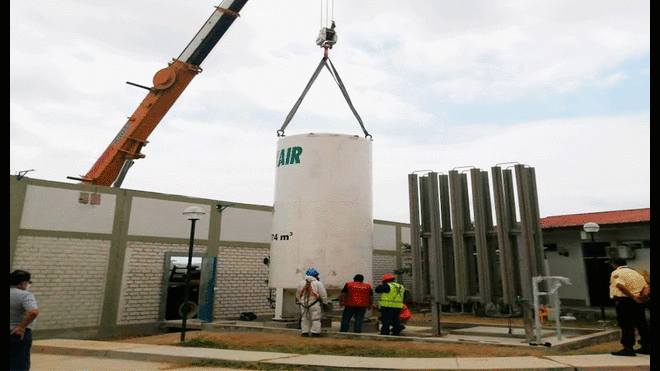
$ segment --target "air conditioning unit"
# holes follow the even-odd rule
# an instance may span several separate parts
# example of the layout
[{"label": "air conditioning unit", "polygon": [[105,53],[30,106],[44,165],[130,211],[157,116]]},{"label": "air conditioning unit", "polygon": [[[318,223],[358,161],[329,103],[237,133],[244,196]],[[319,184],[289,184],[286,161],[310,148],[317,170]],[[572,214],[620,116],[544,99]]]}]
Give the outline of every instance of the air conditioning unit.
[{"label": "air conditioning unit", "polygon": [[628,246],[610,246],[606,248],[606,253],[608,258],[616,258],[631,259],[635,259],[635,250]]}]

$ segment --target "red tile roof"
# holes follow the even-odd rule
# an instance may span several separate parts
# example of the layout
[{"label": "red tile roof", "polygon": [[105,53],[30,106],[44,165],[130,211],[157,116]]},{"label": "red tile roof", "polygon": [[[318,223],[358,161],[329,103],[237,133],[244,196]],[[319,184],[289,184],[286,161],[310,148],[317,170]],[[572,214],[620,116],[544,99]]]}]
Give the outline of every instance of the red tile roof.
[{"label": "red tile roof", "polygon": [[588,222],[594,222],[600,225],[646,222],[650,222],[650,208],[625,210],[601,212],[553,216],[539,219],[542,229],[555,228],[559,228],[581,226]]}]

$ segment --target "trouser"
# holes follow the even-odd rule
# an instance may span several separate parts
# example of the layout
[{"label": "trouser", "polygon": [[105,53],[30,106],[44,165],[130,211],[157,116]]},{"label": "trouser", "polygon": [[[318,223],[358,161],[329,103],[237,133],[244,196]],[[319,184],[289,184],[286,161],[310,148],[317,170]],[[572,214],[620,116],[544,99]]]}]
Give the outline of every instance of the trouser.
[{"label": "trouser", "polygon": [[640,343],[643,347],[650,346],[649,330],[643,305],[636,302],[633,299],[625,297],[627,298],[615,298],[615,306],[618,323],[621,329],[621,344],[626,348],[632,348],[635,343],[635,328],[639,332],[640,338]]},{"label": "trouser", "polygon": [[363,320],[366,312],[366,307],[345,306],[342,316],[340,328],[340,332],[347,332],[350,326],[350,321],[352,317],[356,318],[354,319],[354,333],[361,333]]},{"label": "trouser", "polygon": [[23,337],[14,334],[10,334],[10,371],[21,370],[30,370],[30,351],[32,344],[32,335],[30,329],[26,329]]},{"label": "trouser", "polygon": [[301,306],[301,327],[302,333],[306,333],[321,334],[321,328],[322,308],[320,302],[317,302],[309,307]]},{"label": "trouser", "polygon": [[399,317],[401,308],[381,307],[381,319],[382,325],[380,331],[381,335],[390,335],[390,327],[393,335],[397,335],[401,332],[402,328]]}]

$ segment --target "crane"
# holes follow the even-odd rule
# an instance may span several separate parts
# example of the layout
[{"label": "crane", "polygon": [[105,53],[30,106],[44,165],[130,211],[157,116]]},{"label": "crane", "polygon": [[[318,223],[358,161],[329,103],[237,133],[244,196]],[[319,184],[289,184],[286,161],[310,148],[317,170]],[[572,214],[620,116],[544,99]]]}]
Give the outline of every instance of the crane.
[{"label": "crane", "polygon": [[127,172],[134,160],[146,157],[141,152],[142,147],[148,143],[147,138],[152,132],[195,76],[201,72],[200,65],[239,15],[240,11],[248,0],[223,0],[177,59],[172,60],[167,67],[160,70],[153,76],[153,88],[146,87],[131,83],[128,83],[149,90],[148,94],[86,175],[80,178],[72,177],[67,178],[81,181],[87,184],[109,186],[120,187]]}]

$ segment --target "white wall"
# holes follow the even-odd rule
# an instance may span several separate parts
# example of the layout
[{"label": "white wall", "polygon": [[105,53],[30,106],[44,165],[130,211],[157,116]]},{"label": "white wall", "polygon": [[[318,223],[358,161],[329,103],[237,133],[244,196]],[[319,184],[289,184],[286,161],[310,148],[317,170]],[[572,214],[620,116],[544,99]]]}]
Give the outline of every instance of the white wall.
[{"label": "white wall", "polygon": [[182,213],[190,206],[200,206],[207,214],[196,222],[195,231],[195,238],[202,239],[208,239],[209,221],[210,206],[206,205],[149,198],[134,197],[132,201],[128,234],[138,236],[166,237],[177,238],[188,238],[190,235],[191,223]]},{"label": "white wall", "polygon": [[112,194],[102,194],[100,205],[83,204],[79,202],[80,191],[76,190],[36,186],[31,185],[27,188],[20,228],[25,229],[95,233],[112,233],[116,196]]},{"label": "white wall", "polygon": [[374,223],[373,228],[373,250],[383,250],[396,251],[396,227],[391,225],[378,224]]},{"label": "white wall", "polygon": [[273,213],[269,211],[263,211],[246,209],[242,209],[229,207],[222,212],[220,240],[225,241],[254,242],[252,243],[270,243],[270,237],[272,226]]}]

